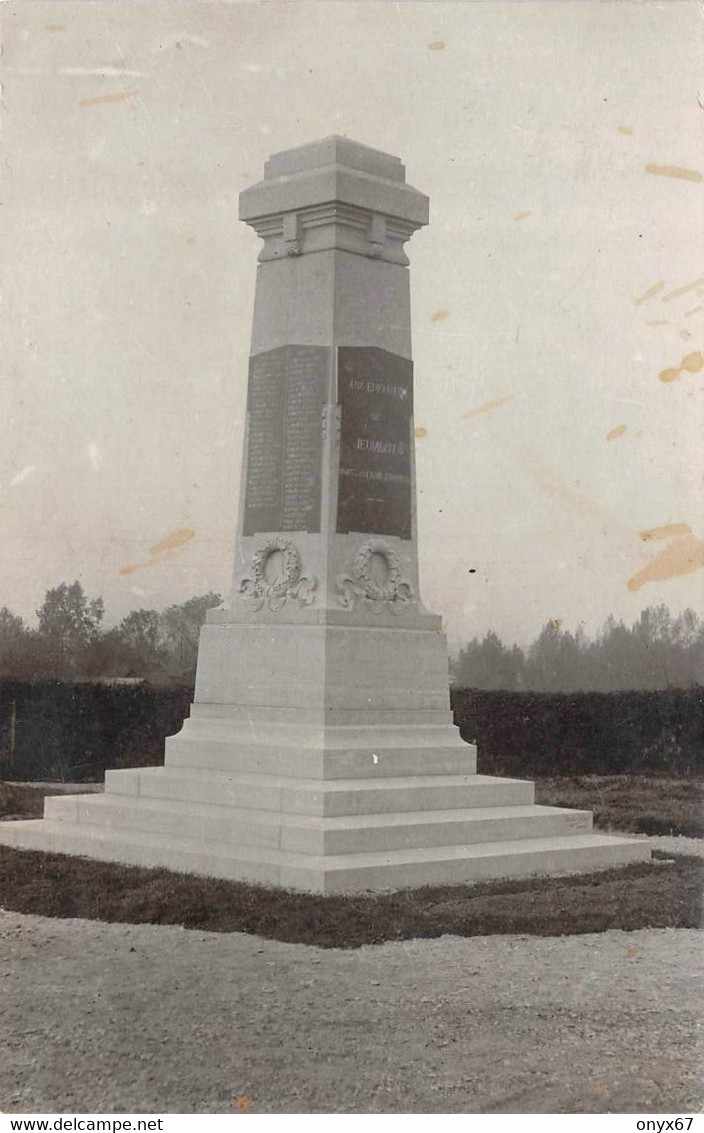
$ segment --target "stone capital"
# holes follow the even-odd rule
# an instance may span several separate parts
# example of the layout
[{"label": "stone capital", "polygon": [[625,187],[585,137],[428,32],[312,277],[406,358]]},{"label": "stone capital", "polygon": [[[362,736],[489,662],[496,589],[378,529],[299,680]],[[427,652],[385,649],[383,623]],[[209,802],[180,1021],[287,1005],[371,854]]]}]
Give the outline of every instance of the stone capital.
[{"label": "stone capital", "polygon": [[405,183],[405,168],[398,158],[341,137],[333,137],[274,155],[266,162],[263,180],[240,193],[240,218],[251,226],[264,241],[260,261],[338,249],[404,266],[408,264],[403,245],[416,230],[428,223],[428,197]]}]

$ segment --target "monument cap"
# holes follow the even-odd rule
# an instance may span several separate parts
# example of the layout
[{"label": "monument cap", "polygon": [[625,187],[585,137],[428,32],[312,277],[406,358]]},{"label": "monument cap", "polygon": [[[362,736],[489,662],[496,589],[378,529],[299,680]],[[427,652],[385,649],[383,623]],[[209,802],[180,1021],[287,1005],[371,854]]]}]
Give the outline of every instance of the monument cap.
[{"label": "monument cap", "polygon": [[265,218],[304,211],[333,203],[389,217],[408,226],[408,235],[428,222],[429,206],[428,197],[405,182],[405,167],[399,158],[346,138],[334,135],[296,148],[275,154],[265,163],[264,178],[240,193],[240,219],[257,227],[256,222]]},{"label": "monument cap", "polygon": [[264,173],[265,180],[288,174],[297,173],[324,166],[339,165],[397,182],[405,183],[405,167],[399,158],[339,135],[333,135],[296,148],[273,154],[265,164]]}]

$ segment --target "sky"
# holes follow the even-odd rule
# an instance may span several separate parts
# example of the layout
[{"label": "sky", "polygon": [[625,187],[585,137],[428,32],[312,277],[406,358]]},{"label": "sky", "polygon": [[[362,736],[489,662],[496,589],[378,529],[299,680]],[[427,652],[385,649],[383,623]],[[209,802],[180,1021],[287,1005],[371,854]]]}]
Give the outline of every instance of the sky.
[{"label": "sky", "polygon": [[79,578],[89,596],[103,595],[109,625],[135,607],[161,607],[210,590],[227,593],[231,572],[258,239],[237,217],[238,193],[261,176],[268,155],[336,132],[402,157],[410,183],[431,197],[431,224],[410,241],[421,584],[425,605],[443,615],[452,644],[494,628],[506,641],[528,642],[549,618],[594,633],[610,613],[631,623],[647,605],[703,608],[702,316],[704,303],[700,50],[701,15],[694,3],[296,3],[59,3],[0,3],[3,291],[0,364],[0,602],[31,621],[48,587]]}]

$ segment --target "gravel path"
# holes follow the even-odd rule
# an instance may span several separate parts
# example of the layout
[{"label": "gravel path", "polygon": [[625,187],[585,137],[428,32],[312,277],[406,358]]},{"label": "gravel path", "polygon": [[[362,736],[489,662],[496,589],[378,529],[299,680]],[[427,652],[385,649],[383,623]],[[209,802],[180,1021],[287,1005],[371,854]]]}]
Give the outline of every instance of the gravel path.
[{"label": "gravel path", "polygon": [[0,918],[0,973],[3,985],[0,1109],[6,1112],[413,1112],[692,1112],[704,1103],[704,1084],[696,1053],[702,934],[696,930],[660,930],[555,938],[501,937],[412,941],[350,951],[327,951],[236,934],[207,934],[169,926],[117,925],[1,913]]}]

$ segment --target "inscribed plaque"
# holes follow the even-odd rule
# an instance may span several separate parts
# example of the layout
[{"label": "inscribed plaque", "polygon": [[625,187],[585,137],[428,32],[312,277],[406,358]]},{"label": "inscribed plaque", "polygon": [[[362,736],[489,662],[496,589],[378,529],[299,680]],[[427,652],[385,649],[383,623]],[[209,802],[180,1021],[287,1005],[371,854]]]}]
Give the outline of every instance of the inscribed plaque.
[{"label": "inscribed plaque", "polygon": [[248,439],[243,531],[244,536],[261,532],[304,531],[315,533],[320,531],[321,500],[322,410],[326,401],[329,369],[329,351],[327,347],[288,345],[254,356],[250,360],[247,410],[248,414]]},{"label": "inscribed plaque", "polygon": [[410,360],[375,347],[339,347],[338,352],[338,400],[341,407],[341,427],[337,527],[337,533],[359,532],[395,536],[408,540],[412,537],[410,428],[413,409],[413,366]]}]

